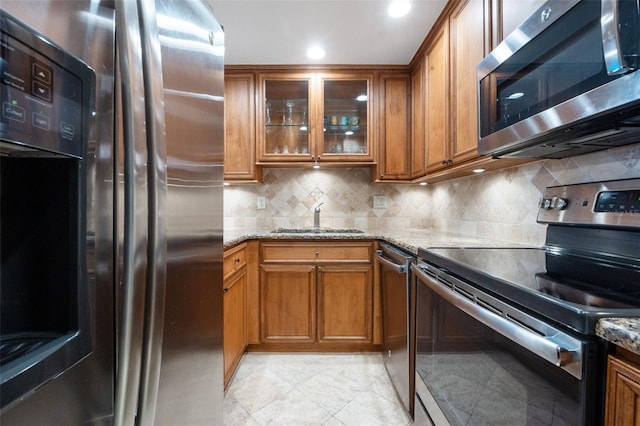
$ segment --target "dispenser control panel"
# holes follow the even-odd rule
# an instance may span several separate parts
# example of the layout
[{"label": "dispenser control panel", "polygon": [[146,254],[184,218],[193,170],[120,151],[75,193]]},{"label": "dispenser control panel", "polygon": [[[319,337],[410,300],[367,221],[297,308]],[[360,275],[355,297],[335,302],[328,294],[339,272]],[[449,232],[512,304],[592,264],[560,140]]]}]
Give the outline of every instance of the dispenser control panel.
[{"label": "dispenser control panel", "polygon": [[27,28],[9,18],[1,19],[0,50],[0,103],[1,109],[0,140],[22,150],[39,150],[81,158],[86,150],[84,146],[88,137],[88,121],[90,117],[92,87],[95,78],[92,70],[76,58]]}]

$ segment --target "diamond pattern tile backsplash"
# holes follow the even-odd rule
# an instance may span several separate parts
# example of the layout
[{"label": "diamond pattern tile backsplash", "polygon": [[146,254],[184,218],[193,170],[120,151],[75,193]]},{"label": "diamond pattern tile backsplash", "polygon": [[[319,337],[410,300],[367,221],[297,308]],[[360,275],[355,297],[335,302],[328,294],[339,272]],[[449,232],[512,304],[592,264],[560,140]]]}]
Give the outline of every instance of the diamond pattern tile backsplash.
[{"label": "diamond pattern tile backsplash", "polygon": [[[323,201],[320,225],[324,227],[355,228],[382,231],[388,229],[433,229],[517,243],[540,245],[544,243],[547,227],[536,223],[538,205],[544,188],[548,186],[640,177],[640,144],[559,160],[542,160],[515,167],[425,186],[405,184],[371,184],[370,170],[366,168],[310,169],[264,169],[264,185],[233,185],[225,187],[224,204],[224,229],[244,229],[248,232],[269,230],[281,227],[309,227],[313,225],[313,206]],[[266,198],[266,209],[257,210],[257,199],[260,195]]]}]

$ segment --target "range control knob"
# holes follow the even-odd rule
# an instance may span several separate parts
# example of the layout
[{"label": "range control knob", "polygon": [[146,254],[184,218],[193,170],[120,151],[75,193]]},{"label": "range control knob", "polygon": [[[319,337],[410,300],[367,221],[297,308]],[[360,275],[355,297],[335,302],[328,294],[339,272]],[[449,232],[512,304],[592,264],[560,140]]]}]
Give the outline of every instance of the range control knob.
[{"label": "range control knob", "polygon": [[568,204],[568,200],[565,198],[557,198],[555,205],[556,209],[560,210],[564,210],[567,208]]},{"label": "range control knob", "polygon": [[541,208],[547,210],[549,210],[553,208],[553,199],[551,198],[543,198],[541,204]]}]

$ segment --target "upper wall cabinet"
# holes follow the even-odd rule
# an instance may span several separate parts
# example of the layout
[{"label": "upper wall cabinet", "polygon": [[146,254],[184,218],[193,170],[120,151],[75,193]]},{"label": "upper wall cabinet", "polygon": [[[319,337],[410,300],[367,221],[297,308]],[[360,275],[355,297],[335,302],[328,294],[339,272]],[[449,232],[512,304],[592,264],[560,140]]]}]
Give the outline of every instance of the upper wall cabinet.
[{"label": "upper wall cabinet", "polygon": [[426,107],[426,133],[427,155],[427,172],[437,170],[448,165],[449,157],[450,130],[449,125],[449,78],[448,73],[449,67],[448,54],[449,50],[448,39],[448,23],[445,22],[441,28],[436,32],[432,42],[427,50],[424,60],[426,67],[425,103]]},{"label": "upper wall cabinet", "polygon": [[485,4],[484,0],[469,0],[460,4],[452,13],[449,24],[450,36],[450,76],[451,80],[450,89],[452,130],[451,141],[451,150],[449,154],[449,161],[456,162],[464,161],[477,156],[478,129],[477,86],[476,67],[488,51],[489,24],[479,17],[484,16]]},{"label": "upper wall cabinet", "polygon": [[312,80],[310,75],[301,74],[262,74],[258,76],[258,111],[257,115],[258,147],[258,161],[303,161],[312,157],[312,145],[311,130],[315,124],[316,117],[310,101],[312,90]]},{"label": "upper wall cabinet", "polygon": [[371,120],[369,108],[369,94],[372,77],[368,74],[306,73],[263,73],[258,75],[257,145],[258,163],[264,165],[272,165],[297,163],[310,166],[313,162],[328,163],[346,163],[350,164],[371,163],[373,158],[369,132],[369,124]]},{"label": "upper wall cabinet", "polygon": [[225,138],[224,177],[225,181],[242,182],[257,182],[262,181],[261,170],[256,167],[255,144],[255,76],[251,73],[225,73]]},{"label": "upper wall cabinet", "polygon": [[427,66],[426,61],[420,61],[411,74],[411,119],[410,123],[411,147],[411,179],[422,177],[426,174],[426,82]]},{"label": "upper wall cabinet", "polygon": [[433,42],[427,50],[425,61],[427,65],[427,123],[428,157],[427,172],[433,172],[448,168],[477,157],[477,102],[476,65],[484,58],[487,35],[487,26],[485,20],[478,18],[485,16],[484,0],[468,0],[460,2],[452,11],[448,19],[435,34]]},{"label": "upper wall cabinet", "polygon": [[384,181],[407,180],[411,179],[412,157],[419,154],[412,149],[411,143],[410,122],[409,123],[411,109],[410,102],[411,79],[409,73],[382,73],[378,79],[378,104],[379,110],[377,114],[378,122],[378,148],[377,181]]}]

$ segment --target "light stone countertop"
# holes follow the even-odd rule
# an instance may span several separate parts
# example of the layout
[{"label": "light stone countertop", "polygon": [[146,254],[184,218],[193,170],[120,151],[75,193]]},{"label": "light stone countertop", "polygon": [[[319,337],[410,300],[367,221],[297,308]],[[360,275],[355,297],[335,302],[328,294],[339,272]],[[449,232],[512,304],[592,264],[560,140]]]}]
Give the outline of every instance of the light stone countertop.
[{"label": "light stone countertop", "polygon": [[[431,229],[388,230],[382,231],[362,230],[362,233],[319,232],[299,233],[275,233],[271,231],[250,231],[238,229],[224,229],[224,247],[228,248],[241,242],[253,239],[270,240],[306,240],[310,239],[327,240],[381,240],[404,249],[417,256],[418,248],[451,247],[485,247],[490,248],[513,247],[534,247],[459,234],[444,232]],[[596,335],[619,346],[634,352],[640,354],[640,312],[638,317],[628,318],[612,318],[600,319],[596,327]]]}]

